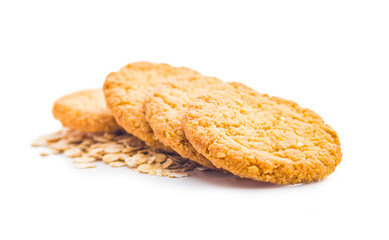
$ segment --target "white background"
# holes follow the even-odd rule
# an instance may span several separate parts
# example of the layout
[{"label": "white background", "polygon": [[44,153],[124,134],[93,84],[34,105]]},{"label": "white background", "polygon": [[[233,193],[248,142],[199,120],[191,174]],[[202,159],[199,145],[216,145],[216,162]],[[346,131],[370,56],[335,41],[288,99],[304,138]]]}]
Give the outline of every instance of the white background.
[{"label": "white background", "polygon": [[[0,239],[239,239],[388,239],[389,213],[388,180],[389,120],[388,116],[389,46],[389,1],[309,1],[121,1],[0,1],[0,102],[1,106],[0,227]],[[64,94],[87,88],[101,87],[107,73],[118,70],[127,63],[141,60],[170,63],[175,66],[186,66],[227,81],[240,81],[262,92],[291,99],[318,112],[339,134],[342,144],[343,160],[334,173],[324,181],[306,185],[282,186],[244,181],[233,182],[227,177],[208,174],[180,179],[171,179],[139,174],[126,168],[115,169],[103,164],[94,169],[81,170],[74,168],[70,159],[54,156],[39,158],[40,150],[29,148],[30,141],[39,135],[60,129],[60,124],[52,118],[50,110],[54,100]]]}]

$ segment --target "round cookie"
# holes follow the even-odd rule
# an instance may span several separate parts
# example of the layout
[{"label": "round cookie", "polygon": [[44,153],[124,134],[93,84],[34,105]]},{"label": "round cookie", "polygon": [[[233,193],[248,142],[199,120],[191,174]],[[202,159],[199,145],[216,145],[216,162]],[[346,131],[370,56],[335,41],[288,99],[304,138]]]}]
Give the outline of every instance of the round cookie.
[{"label": "round cookie", "polygon": [[59,120],[63,126],[86,132],[112,132],[120,130],[119,126],[116,122],[111,112],[107,109],[103,92],[101,89],[92,89],[88,90],[80,91],[63,96],[54,102],[52,110],[52,113],[55,119]]},{"label": "round cookie", "polygon": [[326,125],[320,116],[308,109],[301,108],[294,102],[258,93],[245,87],[234,91],[213,92],[212,94],[205,94],[199,97],[191,103],[183,120],[183,127],[186,136],[195,149],[206,157],[217,167],[225,169],[238,176],[266,182],[272,182],[277,184],[306,183],[323,179],[333,172],[340,162],[342,157],[339,140],[336,133],[330,126]]},{"label": "round cookie", "polygon": [[216,78],[199,75],[195,76],[179,77],[173,80],[159,84],[158,86],[149,92],[145,99],[146,118],[150,125],[157,139],[165,145],[170,147],[184,158],[187,158],[210,168],[215,168],[211,162],[201,154],[197,152],[186,138],[181,123],[188,106],[190,104],[191,100],[205,92],[217,90],[225,90],[233,87],[233,85],[222,81]]},{"label": "round cookie", "polygon": [[157,64],[146,62],[136,62],[123,67],[120,71],[108,74],[104,84],[104,92],[108,108],[111,110],[118,124],[122,127],[129,133],[137,137],[145,142],[149,145],[167,151],[173,151],[164,145],[156,139],[152,130],[145,118],[144,101],[146,95],[148,91],[160,83],[167,80],[172,77],[198,75],[196,71],[183,67],[173,67],[167,64]]}]

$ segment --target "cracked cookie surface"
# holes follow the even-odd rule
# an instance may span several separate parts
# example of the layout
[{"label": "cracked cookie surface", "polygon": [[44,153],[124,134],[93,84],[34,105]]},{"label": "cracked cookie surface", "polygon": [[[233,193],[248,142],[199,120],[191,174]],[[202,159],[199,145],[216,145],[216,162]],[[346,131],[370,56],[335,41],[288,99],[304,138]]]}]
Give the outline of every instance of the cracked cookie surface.
[{"label": "cracked cookie surface", "polygon": [[211,94],[206,93],[192,101],[183,120],[183,126],[186,137],[198,152],[202,154],[217,167],[225,169],[238,176],[266,182],[272,182],[278,184],[285,184],[306,183],[323,179],[333,172],[340,162],[342,157],[339,139],[335,131],[329,126],[325,124],[321,117],[311,110],[299,107],[296,103],[276,97],[272,97],[257,92],[246,87],[242,87],[231,91],[215,92]]},{"label": "cracked cookie surface", "polygon": [[111,110],[118,124],[122,127],[129,133],[139,138],[149,145],[167,151],[173,151],[167,147],[156,139],[152,130],[145,117],[144,100],[148,91],[157,85],[173,77],[195,75],[200,74],[195,71],[184,67],[173,67],[167,64],[158,64],[146,62],[136,62],[125,66],[120,71],[111,73],[107,77],[104,84],[104,92],[108,108]]},{"label": "cracked cookie surface", "polygon": [[52,113],[55,119],[59,120],[63,126],[82,131],[89,132],[111,132],[118,131],[120,128],[113,116],[106,106],[104,95],[101,89],[91,89],[77,92],[66,95],[60,98],[53,103]]}]

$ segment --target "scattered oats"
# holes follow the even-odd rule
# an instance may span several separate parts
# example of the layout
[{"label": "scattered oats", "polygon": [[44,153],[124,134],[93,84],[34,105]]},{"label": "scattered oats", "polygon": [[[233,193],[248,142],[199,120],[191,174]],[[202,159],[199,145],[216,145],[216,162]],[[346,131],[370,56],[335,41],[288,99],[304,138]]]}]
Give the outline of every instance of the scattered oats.
[{"label": "scattered oats", "polygon": [[101,143],[94,143],[90,145],[89,148],[90,149],[100,149],[101,152],[105,151],[104,150],[105,145]]},{"label": "scattered oats", "polygon": [[104,148],[104,152],[107,153],[117,153],[122,151],[123,150],[123,146],[115,143],[113,143],[108,145]]},{"label": "scattered oats", "polygon": [[124,160],[122,154],[118,153],[108,153],[110,154],[105,154],[102,159],[104,163],[110,163],[115,161]]},{"label": "scattered oats", "polygon": [[84,138],[86,134],[83,132],[75,130],[71,131],[69,131],[67,137],[68,141],[72,143],[80,143]]},{"label": "scattered oats", "polygon": [[149,164],[153,164],[154,163],[156,159],[155,160],[155,156],[152,155],[148,157],[147,163]]},{"label": "scattered oats", "polygon": [[[53,154],[63,153],[66,157],[73,158],[76,168],[86,168],[97,167],[91,162],[101,160],[113,167],[120,167],[127,166],[136,171],[152,175],[173,177],[171,178],[188,176],[188,172],[207,170],[196,163],[183,158],[176,154],[167,153],[153,148],[146,145],[139,139],[126,133],[121,132],[113,133],[89,133],[68,129],[64,129],[55,133],[43,136],[38,138],[32,142],[32,146],[44,146],[50,148]],[[47,156],[49,153],[40,153],[41,156]]]},{"label": "scattered oats", "polygon": [[137,138],[133,136],[129,137],[128,137],[121,139],[118,140],[119,143],[123,143],[126,147],[141,147],[145,145],[142,141]]},{"label": "scattered oats", "polygon": [[38,154],[41,156],[48,156],[50,154],[47,152],[42,152]]},{"label": "scattered oats", "polygon": [[165,161],[166,161],[167,157],[165,154],[159,153],[157,153],[153,156],[155,156],[155,161],[159,163],[161,163]]},{"label": "scattered oats", "polygon": [[54,133],[44,136],[44,137],[46,140],[46,142],[50,142],[50,143],[59,141],[60,139],[64,139],[63,138],[68,132],[68,130],[66,129],[64,129],[58,132]]},{"label": "scattered oats", "polygon": [[133,157],[136,162],[140,165],[147,162],[148,159],[147,159],[146,155],[145,155],[141,153],[138,153],[133,156]]},{"label": "scattered oats", "polygon": [[134,147],[127,147],[129,146],[125,147],[122,151],[124,153],[131,153],[136,152],[144,148],[142,146]]},{"label": "scattered oats", "polygon": [[152,166],[148,164],[143,164],[139,166],[138,165],[137,169],[139,172],[144,173],[148,173],[152,170]]},{"label": "scattered oats", "polygon": [[92,138],[97,142],[106,143],[104,142],[108,142],[113,138],[107,138],[104,136],[98,135],[92,136]]},{"label": "scattered oats", "polygon": [[35,139],[35,140],[31,142],[31,146],[34,147],[36,147],[47,146],[47,142],[45,137],[43,136],[41,137],[39,137]]},{"label": "scattered oats", "polygon": [[104,148],[100,147],[96,148],[90,149],[89,148],[88,153],[91,157],[92,156],[100,156],[98,157],[102,156],[103,152],[104,154]]},{"label": "scattered oats", "polygon": [[65,156],[72,158],[78,157],[82,155],[82,150],[79,148],[75,147],[71,147],[71,148],[65,150],[64,153]]},{"label": "scattered oats", "polygon": [[69,148],[70,147],[67,140],[66,139],[62,139],[52,144],[50,144],[50,148],[58,151],[63,151]]},{"label": "scattered oats", "polygon": [[87,155],[84,155],[81,157],[74,158],[73,162],[76,163],[88,163],[96,161],[96,159]]},{"label": "scattered oats", "polygon": [[94,140],[91,138],[87,138],[83,140],[80,144],[80,146],[89,146],[94,143]]},{"label": "scattered oats", "polygon": [[106,142],[110,141],[110,139],[106,139],[105,137],[101,136],[93,136],[93,138],[95,141],[103,143]]},{"label": "scattered oats", "polygon": [[174,162],[178,163],[191,162],[189,161],[188,160],[181,157],[177,155],[171,155],[168,157],[174,161]]},{"label": "scattered oats", "polygon": [[157,170],[161,170],[161,165],[160,163],[156,163],[151,165],[151,169],[149,173],[149,174],[154,175],[158,174],[157,173]]},{"label": "scattered oats", "polygon": [[116,161],[118,162],[111,162],[110,165],[112,167],[116,167],[114,168],[118,167],[122,167],[126,166],[126,163],[121,161]]},{"label": "scattered oats", "polygon": [[170,158],[169,158],[162,164],[162,168],[165,169],[166,169],[174,163],[172,159]]},{"label": "scattered oats", "polygon": [[127,165],[128,166],[131,168],[135,168],[139,166],[137,165],[139,165],[133,157],[127,157],[126,159],[125,157],[125,162]]},{"label": "scattered oats", "polygon": [[89,163],[78,163],[74,166],[77,168],[82,169],[91,168],[95,168],[96,166],[95,164]]}]

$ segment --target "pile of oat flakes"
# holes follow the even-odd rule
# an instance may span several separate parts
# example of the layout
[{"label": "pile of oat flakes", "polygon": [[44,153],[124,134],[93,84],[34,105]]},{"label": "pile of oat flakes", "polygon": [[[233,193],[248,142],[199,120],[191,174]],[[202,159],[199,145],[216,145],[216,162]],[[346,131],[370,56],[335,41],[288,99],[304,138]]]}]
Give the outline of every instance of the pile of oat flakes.
[{"label": "pile of oat flakes", "polygon": [[[152,175],[172,177],[184,177],[195,170],[200,171],[205,170],[205,168],[192,161],[183,158],[176,154],[168,153],[162,151],[148,146],[134,136],[122,132],[112,133],[88,133],[65,128],[57,132],[42,136],[32,142],[32,147],[46,147],[50,148],[52,154],[62,154],[72,159],[76,167],[83,169],[96,167],[95,161],[101,161],[113,167],[128,167],[138,172]],[[41,152],[40,156],[48,156],[50,152]]]}]

